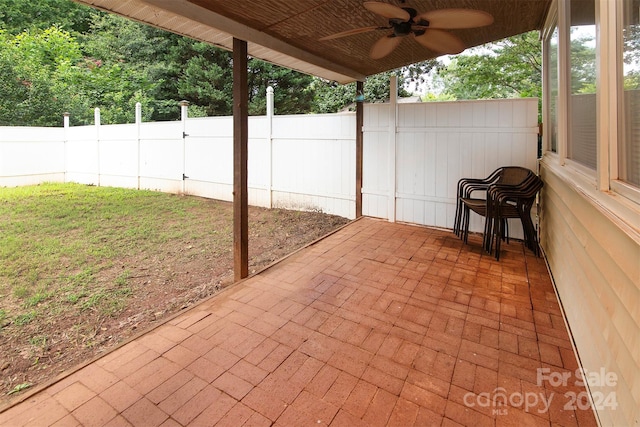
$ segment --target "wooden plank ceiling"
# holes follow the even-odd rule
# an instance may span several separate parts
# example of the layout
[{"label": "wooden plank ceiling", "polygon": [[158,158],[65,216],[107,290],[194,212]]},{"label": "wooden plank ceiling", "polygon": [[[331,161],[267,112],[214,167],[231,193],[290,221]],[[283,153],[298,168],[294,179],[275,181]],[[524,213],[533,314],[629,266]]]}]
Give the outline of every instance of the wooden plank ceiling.
[{"label": "wooden plank ceiling", "polygon": [[[249,55],[299,71],[343,83],[363,79],[368,76],[439,56],[436,52],[430,51],[408,36],[389,56],[376,60],[369,59],[371,45],[386,32],[378,30],[325,41],[318,40],[323,37],[355,28],[387,25],[387,20],[363,8],[363,0],[109,0],[75,0],[81,3],[112,12],[231,50],[233,37],[248,41]],[[461,39],[468,48],[532,30],[541,29],[551,0],[380,0],[401,7],[411,7],[420,13],[444,8],[462,8],[486,11],[494,17],[493,24],[481,28],[449,30]]]}]

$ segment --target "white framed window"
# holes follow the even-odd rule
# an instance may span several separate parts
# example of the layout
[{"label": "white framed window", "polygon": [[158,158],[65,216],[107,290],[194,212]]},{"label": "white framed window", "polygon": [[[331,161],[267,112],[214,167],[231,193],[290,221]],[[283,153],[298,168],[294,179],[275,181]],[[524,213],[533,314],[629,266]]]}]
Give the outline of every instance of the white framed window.
[{"label": "white framed window", "polygon": [[596,92],[596,41],[595,0],[571,0],[568,5],[569,19],[569,60],[570,72],[568,112],[569,123],[567,149],[567,158],[572,160],[589,169],[596,170],[597,159],[596,146],[597,133]]},{"label": "white framed window", "polygon": [[564,168],[573,176],[593,183],[595,189],[602,191],[611,190],[640,205],[640,0],[555,0],[552,5],[543,34],[544,57],[546,62],[544,84],[544,103],[545,137],[547,153],[554,153],[548,160]]},{"label": "white framed window", "polygon": [[621,35],[622,45],[619,71],[622,88],[623,100],[621,104],[622,114],[620,114],[621,126],[621,141],[618,152],[618,172],[620,180],[632,186],[640,187],[640,15],[640,0],[626,0],[622,9],[622,22]]},{"label": "white framed window", "polygon": [[549,73],[548,77],[549,81],[549,125],[549,146],[551,151],[557,153],[558,149],[558,97],[559,93],[558,78],[558,28],[555,24],[547,42],[548,44],[548,59]]},{"label": "white framed window", "polygon": [[550,9],[546,24],[542,32],[543,78],[543,97],[544,101],[542,111],[543,129],[543,151],[558,153],[559,127],[559,54],[558,50],[559,46],[559,37],[557,21],[557,4],[553,3]]}]

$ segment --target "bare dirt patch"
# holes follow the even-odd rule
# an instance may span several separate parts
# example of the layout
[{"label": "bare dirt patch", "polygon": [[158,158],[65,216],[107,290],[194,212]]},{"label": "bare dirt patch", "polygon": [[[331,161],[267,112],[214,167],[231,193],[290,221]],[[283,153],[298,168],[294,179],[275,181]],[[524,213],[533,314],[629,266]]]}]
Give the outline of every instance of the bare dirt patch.
[{"label": "bare dirt patch", "polygon": [[[158,231],[149,231],[148,237],[139,238],[139,250],[131,249],[106,255],[108,262],[100,261],[100,253],[95,256],[98,267],[91,271],[91,285],[86,285],[82,294],[73,288],[74,281],[83,275],[83,266],[74,265],[71,260],[67,266],[63,255],[58,263],[65,274],[51,272],[65,278],[67,284],[53,295],[30,294],[29,298],[17,298],[5,289],[0,296],[4,318],[0,317],[0,372],[2,376],[0,408],[25,390],[49,380],[78,364],[104,352],[141,331],[217,292],[233,280],[232,225],[232,207],[230,203],[192,197],[196,202],[187,208],[187,215],[182,217],[159,211],[155,219],[159,224],[183,231],[158,239]],[[314,212],[304,212],[250,207],[249,213],[249,241],[250,273],[253,273],[348,222],[345,218]],[[120,245],[107,232],[94,237],[108,249]],[[79,233],[71,227],[68,233]]]}]

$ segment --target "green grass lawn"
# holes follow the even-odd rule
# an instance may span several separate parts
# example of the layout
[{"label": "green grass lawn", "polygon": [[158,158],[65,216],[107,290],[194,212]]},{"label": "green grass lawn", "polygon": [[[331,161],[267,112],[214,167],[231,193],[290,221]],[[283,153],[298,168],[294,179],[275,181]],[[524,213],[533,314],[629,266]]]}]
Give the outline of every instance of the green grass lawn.
[{"label": "green grass lawn", "polygon": [[[204,200],[154,192],[98,187],[74,184],[45,184],[37,186],[0,189],[0,299],[4,302],[0,312],[0,325],[10,320],[18,326],[59,311],[72,310],[79,314],[90,308],[108,315],[120,310],[131,291],[129,284],[130,268],[125,268],[113,277],[104,277],[104,272],[111,269],[114,261],[133,257],[166,243],[201,237],[193,234],[194,228],[185,226],[185,220],[193,221],[190,211],[203,204],[211,205]],[[221,245],[230,245],[231,237],[228,229],[223,231]]]},{"label": "green grass lawn", "polygon": [[[43,184],[16,188],[0,188],[0,372],[1,376],[0,405],[7,394],[18,393],[108,349],[137,332],[219,290],[221,285],[232,279],[232,203],[156,192],[70,184]],[[345,223],[347,219],[315,212],[300,212],[249,207],[250,270],[255,271]]]}]

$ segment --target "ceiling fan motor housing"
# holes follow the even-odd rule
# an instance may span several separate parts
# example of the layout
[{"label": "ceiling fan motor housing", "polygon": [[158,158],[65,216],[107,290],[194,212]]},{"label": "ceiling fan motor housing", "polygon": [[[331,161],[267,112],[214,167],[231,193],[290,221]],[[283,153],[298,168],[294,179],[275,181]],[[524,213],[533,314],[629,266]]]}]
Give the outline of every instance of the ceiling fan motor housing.
[{"label": "ceiling fan motor housing", "polygon": [[393,30],[395,36],[406,36],[410,34],[412,30],[412,26],[411,22],[394,22],[390,21],[390,25],[392,26]]},{"label": "ceiling fan motor housing", "polygon": [[418,25],[422,27],[426,27],[429,25],[428,21],[421,19],[419,23],[414,22],[414,18],[417,16],[417,12],[415,9],[406,7],[401,9],[405,10],[411,17],[405,21],[397,18],[393,18],[389,20],[389,24],[393,30],[393,35],[397,37],[403,37],[408,35],[413,32],[417,36],[424,34],[424,29],[419,29],[413,28],[414,25]]}]

